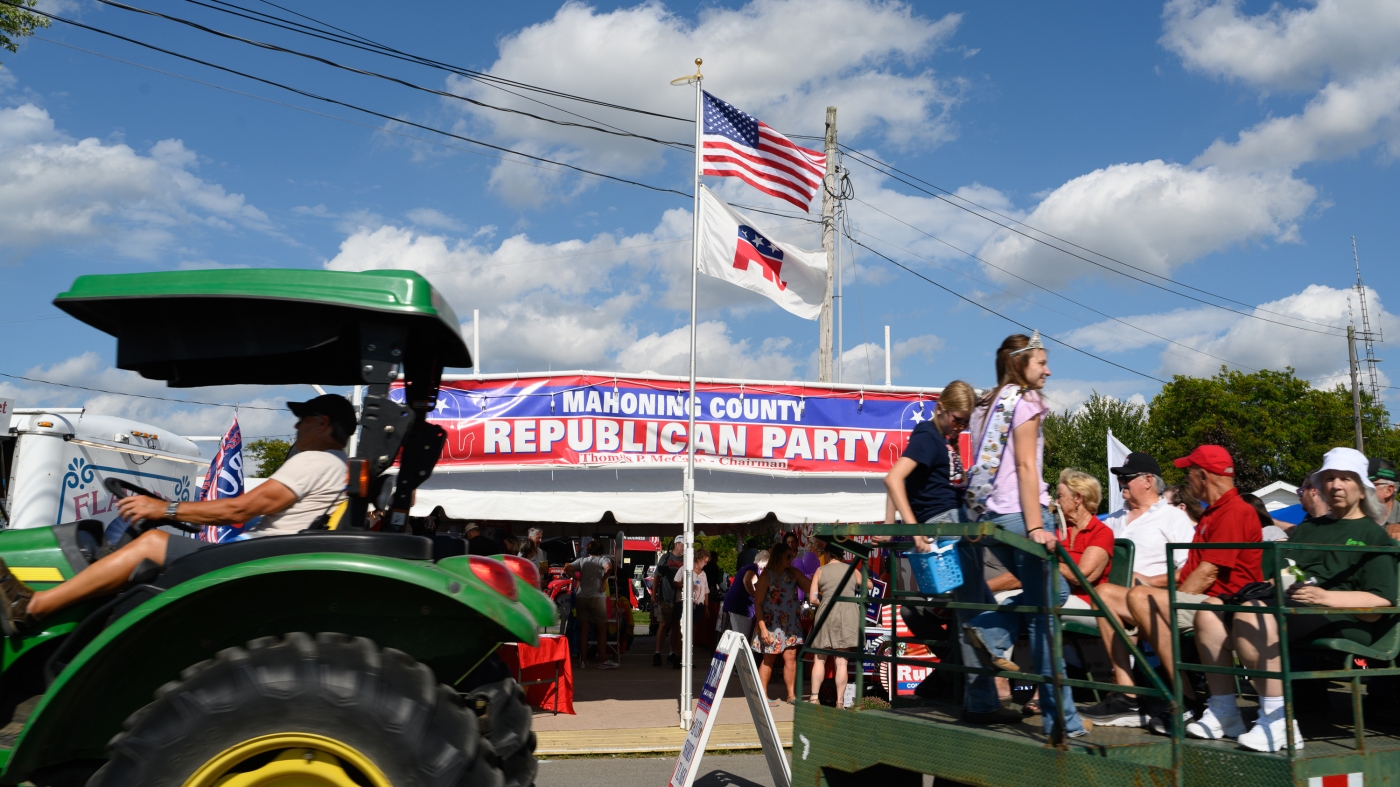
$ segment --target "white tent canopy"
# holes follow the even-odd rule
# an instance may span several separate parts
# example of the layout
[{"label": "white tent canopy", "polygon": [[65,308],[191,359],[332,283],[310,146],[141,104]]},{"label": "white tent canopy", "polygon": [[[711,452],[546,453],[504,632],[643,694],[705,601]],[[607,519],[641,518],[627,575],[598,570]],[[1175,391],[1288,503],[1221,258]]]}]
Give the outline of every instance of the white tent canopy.
[{"label": "white tent canopy", "polygon": [[[440,469],[419,489],[412,515],[423,516],[440,504],[453,518],[584,523],[600,521],[608,511],[620,523],[682,524],[684,512],[680,468],[557,468],[549,469],[453,472]],[[772,513],[781,523],[882,521],[885,511],[885,491],[881,478],[842,478],[771,476],[706,470],[697,468],[695,514],[696,524],[758,521]]]}]

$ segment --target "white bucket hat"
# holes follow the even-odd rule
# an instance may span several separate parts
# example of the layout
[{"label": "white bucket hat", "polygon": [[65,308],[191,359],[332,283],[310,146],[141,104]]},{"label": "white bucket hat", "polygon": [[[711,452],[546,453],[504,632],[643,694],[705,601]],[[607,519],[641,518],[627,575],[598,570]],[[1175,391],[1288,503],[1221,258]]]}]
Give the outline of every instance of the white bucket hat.
[{"label": "white bucket hat", "polygon": [[1368,478],[1369,462],[1365,455],[1353,448],[1338,447],[1330,450],[1324,455],[1324,462],[1322,468],[1314,473],[1312,477],[1314,487],[1321,489],[1321,482],[1320,475],[1329,470],[1353,473],[1365,487],[1375,490],[1374,483]]}]

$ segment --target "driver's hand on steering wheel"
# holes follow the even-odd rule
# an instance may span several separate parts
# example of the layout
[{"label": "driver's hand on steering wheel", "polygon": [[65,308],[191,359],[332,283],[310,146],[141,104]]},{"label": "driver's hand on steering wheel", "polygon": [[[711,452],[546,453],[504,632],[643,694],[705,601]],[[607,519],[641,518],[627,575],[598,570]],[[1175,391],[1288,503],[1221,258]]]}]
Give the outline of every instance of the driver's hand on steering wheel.
[{"label": "driver's hand on steering wheel", "polygon": [[135,522],[141,520],[157,520],[164,519],[168,501],[161,500],[152,497],[139,495],[121,499],[116,503],[121,518],[128,522]]}]

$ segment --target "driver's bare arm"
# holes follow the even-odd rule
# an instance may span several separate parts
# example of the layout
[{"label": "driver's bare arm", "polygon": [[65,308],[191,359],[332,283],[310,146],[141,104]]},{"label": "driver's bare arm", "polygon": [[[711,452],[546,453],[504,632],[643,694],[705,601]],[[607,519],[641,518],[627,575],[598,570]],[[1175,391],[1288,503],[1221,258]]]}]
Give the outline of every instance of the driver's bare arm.
[{"label": "driver's bare arm", "polygon": [[[296,495],[280,482],[269,480],[240,496],[209,501],[181,502],[178,511],[178,520],[198,525],[226,525],[246,522],[255,517],[278,513],[291,507],[297,500]],[[118,509],[123,519],[129,521],[163,519],[169,502],[145,496],[134,496],[118,501]]]}]

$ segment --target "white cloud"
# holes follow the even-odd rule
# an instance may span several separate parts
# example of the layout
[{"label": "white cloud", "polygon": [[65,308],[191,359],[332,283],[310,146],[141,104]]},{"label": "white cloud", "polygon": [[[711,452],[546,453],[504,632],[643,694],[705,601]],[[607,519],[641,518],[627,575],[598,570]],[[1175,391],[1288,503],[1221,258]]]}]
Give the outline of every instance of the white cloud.
[{"label": "white cloud", "polygon": [[1051,376],[1041,394],[1052,411],[1059,413],[1066,412],[1077,412],[1094,393],[1136,404],[1147,403],[1160,387],[1150,381],[1133,379],[1119,380],[1092,380],[1070,379]]},{"label": "white cloud", "polygon": [[[884,385],[885,353],[883,345],[872,342],[867,342],[845,350],[840,357],[840,382]],[[908,381],[902,380],[904,370],[900,365],[903,360],[916,359],[926,362],[932,361],[934,352],[944,347],[944,340],[930,333],[893,343],[890,354],[892,385],[908,385]],[[814,353],[811,360],[812,376],[815,380],[816,357]],[[937,385],[942,385],[950,381],[939,381]]]},{"label": "white cloud", "polygon": [[[514,300],[525,293],[541,289],[571,296],[607,288],[610,273],[621,266],[637,265],[646,270],[656,258],[677,256],[681,249],[688,259],[689,243],[688,211],[668,211],[654,232],[622,237],[603,232],[588,240],[570,240],[552,244],[532,242],[524,233],[507,238],[492,248],[475,241],[421,233],[394,225],[358,229],[341,243],[339,254],[325,265],[333,270],[410,269],[426,275],[457,309],[480,308]],[[684,218],[683,226],[675,219]]]},{"label": "white cloud", "polygon": [[1271,169],[1291,169],[1305,162],[1334,159],[1354,154],[1379,142],[1388,142],[1391,157],[1400,153],[1400,65],[1393,65],[1376,73],[1359,78],[1347,84],[1331,83],[1310,100],[1301,114],[1270,119],[1240,133],[1238,141],[1231,144],[1219,139],[1192,163],[1196,166],[1216,165],[1233,170],[1256,171]]},{"label": "white cloud", "polygon": [[1314,0],[1305,7],[1289,8],[1277,3],[1259,15],[1242,14],[1240,0],[1171,0],[1165,5],[1163,45],[1180,56],[1187,67],[1210,74],[1239,80],[1266,89],[1304,89],[1316,86],[1329,75],[1344,78],[1366,74],[1400,57],[1400,4],[1390,0]]},{"label": "white cloud", "polygon": [[[771,337],[763,339],[756,347],[748,339],[734,340],[724,322],[704,321],[697,325],[697,342],[696,363],[698,376],[740,378],[766,380],[792,380],[796,362],[783,352],[791,343],[787,337]],[[654,333],[643,337],[616,353],[617,368],[622,371],[636,372],[651,371],[664,374],[685,375],[689,374],[689,326],[662,334]]]},{"label": "white cloud", "polygon": [[[1338,379],[1347,373],[1348,360],[1344,335],[1317,333],[1288,329],[1258,320],[1241,318],[1224,330],[1188,341],[1192,346],[1249,367],[1279,370],[1290,366],[1304,379],[1326,378]],[[1272,302],[1261,304],[1258,309],[1325,324],[1343,331],[1349,321],[1348,298],[1355,299],[1353,290],[1311,285],[1300,292]],[[1201,376],[1215,373],[1221,364],[1217,361],[1193,353],[1162,357],[1163,372]],[[1385,311],[1378,294],[1368,288],[1368,305],[1374,326],[1384,331],[1394,331],[1400,328],[1395,316]],[[1270,314],[1260,314],[1271,319],[1280,319]]]},{"label": "white cloud", "polygon": [[[190,389],[170,389],[161,382],[143,378],[137,374],[109,366],[94,352],[86,352],[46,366],[37,366],[23,371],[23,377],[148,396],[242,405],[238,412],[241,429],[246,438],[291,435],[294,418],[284,407],[288,398],[305,399],[313,393],[309,387],[225,386]],[[15,380],[2,380],[0,384],[0,397],[15,399],[17,407],[85,407],[90,412],[127,418],[143,422],[180,435],[220,435],[230,426],[235,411],[231,408],[181,404],[161,400],[94,392]]]},{"label": "white cloud", "polygon": [[[1269,238],[1283,243],[1297,240],[1297,222],[1317,196],[1314,187],[1284,172],[1238,173],[1211,167],[1200,169],[1155,160],[1142,163],[1112,165],[1074,179],[1054,190],[1025,219],[1027,224],[1157,274],[1166,275],[1201,256],[1245,241]],[[1049,248],[1023,236],[1003,231],[981,250],[984,260],[1048,287],[1061,286],[1078,277],[1091,274],[1109,277],[1104,269]],[[987,269],[985,274],[1016,289],[1018,284],[996,269]],[[1112,269],[1123,268],[1078,250],[1072,250]]]},{"label": "white cloud", "polygon": [[417,226],[456,232],[464,231],[463,225],[452,217],[435,209],[426,207],[420,207],[407,212],[406,217]]},{"label": "white cloud", "polygon": [[[1344,333],[1353,309],[1360,311],[1353,290],[1311,284],[1299,293],[1259,305],[1252,314],[1264,320],[1241,317],[1213,308],[1186,309],[1165,313],[1124,317],[1125,321],[1142,326],[1200,352],[1172,346],[1131,331],[1114,322],[1102,322],[1071,332],[1066,341],[1081,342],[1097,352],[1122,352],[1149,346],[1163,346],[1158,375],[1210,376],[1218,372],[1223,358],[1248,370],[1294,368],[1300,378],[1314,380],[1316,385],[1330,385],[1348,377],[1348,362]],[[1385,310],[1377,291],[1367,288],[1367,301],[1373,329],[1385,333],[1400,330],[1400,319]],[[1288,328],[1277,323],[1295,323],[1318,332]]]},{"label": "white cloud", "polygon": [[[1165,5],[1162,44],[1180,56],[1189,68],[1242,81],[1260,89],[1311,88],[1331,79],[1298,114],[1267,119],[1240,133],[1236,142],[1216,141],[1189,165],[1159,161],[1108,166],[1072,180],[1049,193],[1025,220],[1028,224],[1162,276],[1202,256],[1250,241],[1294,242],[1300,238],[1298,223],[1318,197],[1315,188],[1292,173],[1301,164],[1353,155],[1382,142],[1394,157],[1400,149],[1400,5],[1392,0],[1315,0],[1305,7],[1287,8],[1277,3],[1261,14],[1246,15],[1239,0],[1171,0]],[[1001,233],[983,248],[985,258],[1053,288],[1085,275],[1109,276],[1103,269],[1051,250],[1020,235]],[[995,270],[987,273],[1005,282]]]},{"label": "white cloud", "polygon": [[173,244],[177,227],[202,226],[226,231],[241,227],[261,231],[271,230],[268,217],[242,197],[194,175],[198,157],[177,139],[158,141],[145,156],[124,144],[107,144],[95,138],[73,141],[57,131],[47,111],[30,103],[0,111],[0,257],[14,259],[41,245],[79,247],[105,244],[123,256],[150,260]]},{"label": "white cloud", "polygon": [[[689,310],[690,215],[686,210],[667,210],[653,231],[625,236],[609,233],[555,243],[536,243],[522,233],[490,246],[489,232],[464,239],[388,225],[355,229],[325,267],[338,270],[409,269],[425,274],[464,318],[481,309],[482,366],[486,372],[586,369],[688,373],[689,327],[644,335],[635,312],[644,307]],[[790,379],[798,362],[784,353],[792,340],[775,336],[754,343],[733,337],[724,321],[704,320],[698,328],[698,364],[702,375]],[[702,275],[699,300],[702,312],[722,309],[738,315],[757,309],[778,309],[769,299]],[[473,326],[466,322],[463,335],[471,337]],[[653,282],[663,290],[653,295]],[[911,352],[923,349],[910,343]]]},{"label": "white cloud", "polygon": [[[963,93],[961,81],[939,79],[931,70],[904,73],[939,50],[958,29],[960,14],[928,19],[904,3],[875,0],[754,0],[737,9],[705,7],[693,23],[656,1],[604,12],[577,2],[566,2],[551,19],[524,28],[500,40],[498,60],[487,70],[494,75],[684,118],[694,117],[693,92],[668,85],[670,78],[692,73],[694,57],[704,58],[705,88],[787,133],[821,135],[827,105],[840,106],[838,124],[843,138],[874,132],[896,145],[933,146],[956,134],[948,115]],[[648,172],[660,161],[662,150],[652,143],[550,125],[519,116],[471,108],[447,99],[447,104],[466,113],[514,147],[618,174]],[[660,139],[690,142],[692,125],[549,98],[544,100],[597,120]],[[559,174],[501,164],[492,184],[515,200],[535,204],[561,187]],[[549,115],[558,113],[474,81],[451,77],[448,89],[491,103]],[[838,29],[840,46],[829,45]]]}]

